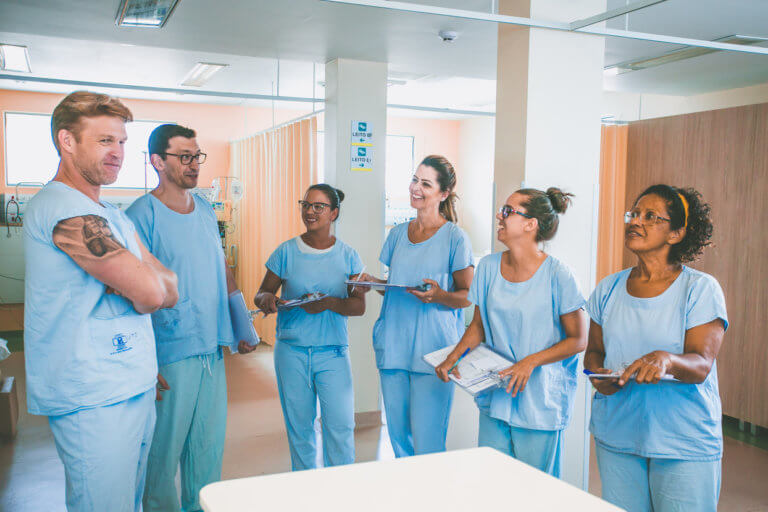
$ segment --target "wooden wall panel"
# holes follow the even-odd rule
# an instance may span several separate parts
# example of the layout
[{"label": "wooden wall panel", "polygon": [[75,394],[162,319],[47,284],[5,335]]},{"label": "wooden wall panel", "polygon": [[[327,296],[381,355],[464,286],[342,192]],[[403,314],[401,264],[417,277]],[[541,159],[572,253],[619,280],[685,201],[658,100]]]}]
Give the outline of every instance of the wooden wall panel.
[{"label": "wooden wall panel", "polygon": [[600,194],[599,198],[598,239],[597,265],[596,278],[598,282],[605,277],[622,269],[624,224],[623,217],[625,210],[627,150],[628,125],[603,125],[601,129]]},{"label": "wooden wall panel", "polygon": [[[637,195],[650,184],[661,183],[697,189],[711,206],[714,226],[713,247],[706,249],[702,258],[690,266],[714,275],[722,285],[726,298],[730,324],[718,360],[723,413],[768,428],[768,338],[763,322],[768,309],[768,207],[768,103],[630,123],[627,152],[626,207],[630,208]],[[624,250],[624,267],[635,265],[634,256]]]}]

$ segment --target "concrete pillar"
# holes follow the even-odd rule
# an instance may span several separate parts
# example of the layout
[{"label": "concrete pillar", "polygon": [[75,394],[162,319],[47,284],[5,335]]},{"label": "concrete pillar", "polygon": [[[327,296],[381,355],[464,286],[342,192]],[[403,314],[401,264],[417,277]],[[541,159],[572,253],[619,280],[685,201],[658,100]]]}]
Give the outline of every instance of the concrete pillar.
[{"label": "concrete pillar", "polygon": [[[601,103],[604,51],[604,40],[600,37],[574,33],[500,25],[498,43],[496,138],[494,180],[496,209],[500,207],[508,195],[523,186],[544,189],[553,185],[575,194],[574,203],[562,218],[558,234],[544,249],[569,265],[574,271],[586,296],[595,285],[597,207],[599,167]],[[587,428],[589,416],[589,385],[580,377],[572,422],[565,435],[564,480],[584,489],[588,487],[589,439]],[[569,22],[605,11],[606,0],[500,0],[499,13],[544,20]],[[496,241],[496,251],[504,248]]]},{"label": "concrete pillar", "polygon": [[[326,65],[325,132],[325,173],[327,182],[342,190],[347,195],[342,204],[340,217],[336,225],[336,235],[359,252],[368,273],[381,277],[381,268],[378,259],[384,239],[387,64],[337,58]],[[379,390],[378,377],[372,345],[372,329],[381,307],[380,295],[370,292],[367,296],[367,312],[364,317],[349,319],[350,350],[354,380],[355,408],[358,425],[379,420]],[[366,122],[373,136],[367,151],[373,151],[372,169],[367,171],[353,170],[351,159],[352,143],[351,138],[353,120]]]}]

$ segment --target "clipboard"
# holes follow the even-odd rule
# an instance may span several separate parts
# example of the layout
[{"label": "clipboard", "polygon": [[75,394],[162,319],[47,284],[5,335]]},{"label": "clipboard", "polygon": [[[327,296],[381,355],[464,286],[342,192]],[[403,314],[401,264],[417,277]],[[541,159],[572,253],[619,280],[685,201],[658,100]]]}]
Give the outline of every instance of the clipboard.
[{"label": "clipboard", "polygon": [[431,286],[429,283],[424,283],[420,285],[414,286],[403,285],[387,283],[381,283],[369,281],[358,281],[349,279],[344,281],[347,286],[365,287],[376,290],[400,289],[406,291],[414,290],[423,292],[428,290]]},{"label": "clipboard", "polygon": [[318,292],[314,292],[307,295],[303,297],[296,299],[287,300],[287,301],[277,306],[278,311],[288,310],[307,304],[321,300],[327,296],[326,294]]},{"label": "clipboard", "polygon": [[[583,372],[588,378],[592,379],[592,378],[601,380],[612,379],[617,379],[621,376],[623,372],[614,371],[609,374],[600,374],[589,371],[591,370],[584,369]],[[681,383],[681,381],[670,375],[665,375],[661,377],[660,381]],[[632,380],[636,377],[633,375],[629,378]]]},{"label": "clipboard", "polygon": [[[449,378],[456,383],[459,387],[472,396],[476,396],[500,387],[508,382],[508,378],[502,378],[498,372],[513,365],[513,361],[493,350],[483,343],[476,347],[460,360],[457,366],[461,379],[450,373]],[[436,367],[445,360],[448,355],[454,350],[457,344],[446,347],[423,356],[423,360],[432,367]]]},{"label": "clipboard", "polygon": [[[318,292],[314,292],[306,295],[300,298],[288,300],[286,302],[282,303],[277,306],[278,311],[284,311],[292,309],[303,305],[321,300],[328,295],[323,293]],[[263,314],[262,310],[259,309],[254,312]]]},{"label": "clipboard", "polygon": [[234,335],[237,342],[241,340],[245,340],[250,347],[260,343],[260,339],[252,322],[252,316],[246,305],[245,300],[241,291],[238,290],[228,295],[229,308]]}]

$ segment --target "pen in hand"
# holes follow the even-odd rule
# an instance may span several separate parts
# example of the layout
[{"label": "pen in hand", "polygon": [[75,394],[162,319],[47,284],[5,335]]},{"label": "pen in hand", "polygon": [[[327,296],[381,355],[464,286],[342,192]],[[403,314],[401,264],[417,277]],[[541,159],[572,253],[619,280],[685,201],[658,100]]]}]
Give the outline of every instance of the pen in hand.
[{"label": "pen in hand", "polygon": [[471,348],[467,348],[464,352],[451,367],[448,371],[447,373],[449,374],[456,368],[459,363],[471,350]]},{"label": "pen in hand", "polygon": [[[365,264],[355,280],[355,282],[359,282],[362,277],[364,272],[366,268]],[[353,283],[351,290],[351,292],[354,292],[355,286]]]}]

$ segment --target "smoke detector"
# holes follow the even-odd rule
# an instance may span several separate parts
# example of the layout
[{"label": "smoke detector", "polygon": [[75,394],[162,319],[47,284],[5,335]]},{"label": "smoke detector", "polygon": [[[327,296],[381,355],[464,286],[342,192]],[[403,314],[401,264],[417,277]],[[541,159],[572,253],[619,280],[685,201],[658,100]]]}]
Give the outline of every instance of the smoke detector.
[{"label": "smoke detector", "polygon": [[455,41],[458,37],[459,35],[456,31],[441,30],[438,34],[442,41],[445,42],[451,43]]}]

